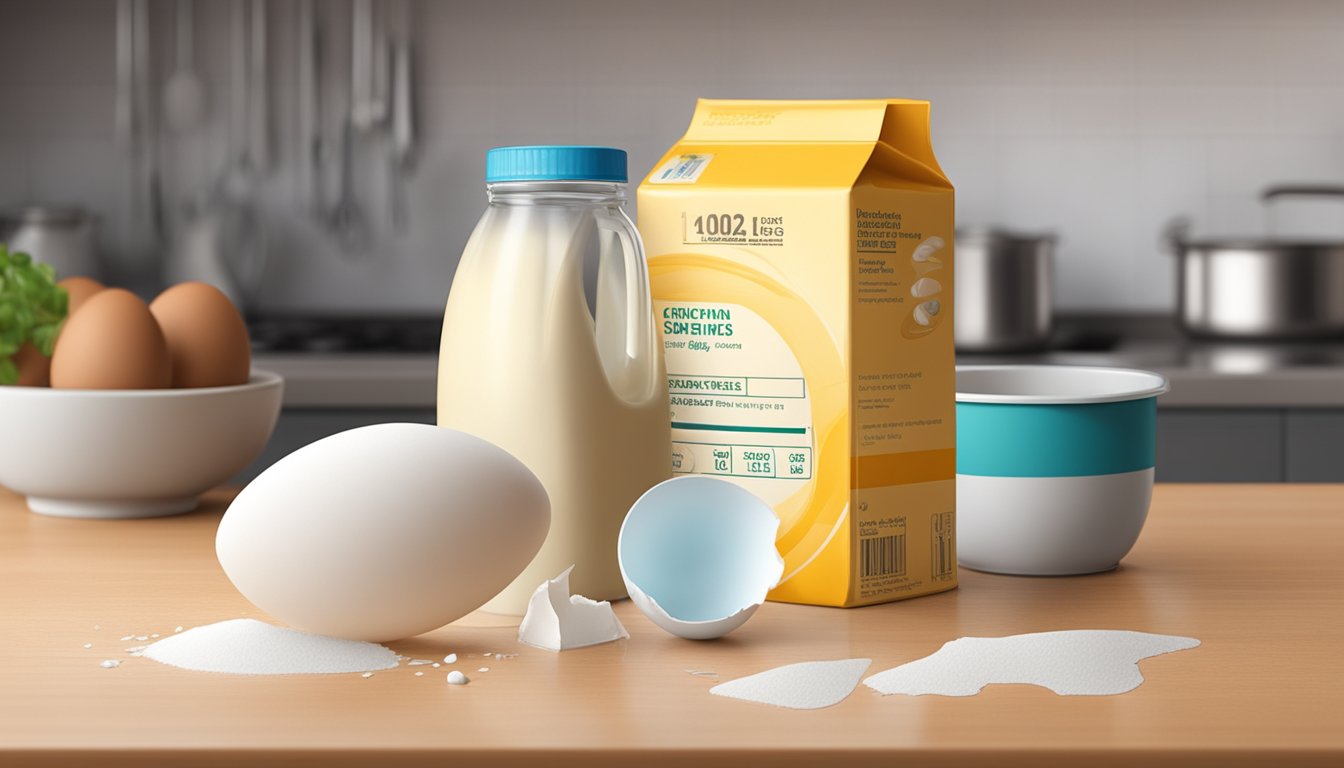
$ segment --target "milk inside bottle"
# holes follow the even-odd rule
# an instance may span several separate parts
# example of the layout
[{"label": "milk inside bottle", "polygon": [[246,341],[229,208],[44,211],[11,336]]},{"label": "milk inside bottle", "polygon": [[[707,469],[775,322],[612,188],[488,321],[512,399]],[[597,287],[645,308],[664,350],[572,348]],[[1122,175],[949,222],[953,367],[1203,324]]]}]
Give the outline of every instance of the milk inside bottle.
[{"label": "milk inside bottle", "polygon": [[513,453],[535,473],[549,493],[552,515],[549,536],[530,566],[484,610],[519,616],[536,587],[572,565],[571,589],[598,601],[626,596],[616,558],[618,530],[629,507],[647,489],[671,474],[666,374],[652,311],[645,257],[640,237],[624,210],[627,164],[625,151],[606,147],[533,146],[496,148],[487,153],[487,208],[466,246],[447,300],[438,369],[438,424],[478,435]]}]

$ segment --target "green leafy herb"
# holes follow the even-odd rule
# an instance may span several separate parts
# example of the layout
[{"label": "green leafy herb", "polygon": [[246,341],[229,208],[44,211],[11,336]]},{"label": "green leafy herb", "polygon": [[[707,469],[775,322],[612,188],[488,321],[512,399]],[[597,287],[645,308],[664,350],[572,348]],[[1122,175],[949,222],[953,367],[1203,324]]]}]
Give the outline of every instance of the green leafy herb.
[{"label": "green leafy herb", "polygon": [[14,384],[18,381],[19,372],[13,357],[25,343],[31,343],[43,355],[50,356],[68,309],[68,293],[55,284],[55,271],[48,264],[34,263],[28,254],[19,252],[11,253],[5,244],[0,243],[0,385]]}]

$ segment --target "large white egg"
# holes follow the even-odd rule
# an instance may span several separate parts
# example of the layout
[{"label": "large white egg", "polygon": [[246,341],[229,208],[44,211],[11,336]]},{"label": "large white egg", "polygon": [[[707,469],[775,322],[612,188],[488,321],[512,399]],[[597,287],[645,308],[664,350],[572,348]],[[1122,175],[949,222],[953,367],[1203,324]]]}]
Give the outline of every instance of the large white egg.
[{"label": "large white egg", "polygon": [[315,442],[281,459],[249,484],[230,505],[217,532],[216,549],[222,568],[242,594],[263,611],[293,627],[313,633],[369,641],[386,641],[419,634],[442,626],[474,610],[507,586],[535,556],[549,531],[550,509],[547,494],[536,477],[515,457],[495,445],[465,433],[430,425],[397,423],[356,428]]}]

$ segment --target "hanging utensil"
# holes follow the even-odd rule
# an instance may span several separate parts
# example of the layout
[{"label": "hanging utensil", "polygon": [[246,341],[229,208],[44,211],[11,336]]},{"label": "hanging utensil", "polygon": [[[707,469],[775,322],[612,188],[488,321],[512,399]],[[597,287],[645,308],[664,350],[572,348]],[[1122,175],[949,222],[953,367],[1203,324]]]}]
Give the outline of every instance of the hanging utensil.
[{"label": "hanging utensil", "polygon": [[386,48],[375,22],[375,9],[372,0],[354,0],[352,7],[351,38],[351,100],[350,113],[355,128],[361,131],[367,131],[385,120],[387,115],[387,105],[385,100],[386,80]]},{"label": "hanging utensil", "polygon": [[338,201],[329,214],[329,227],[336,236],[344,253],[348,256],[366,255],[371,242],[370,226],[366,214],[360,206],[354,190],[354,177],[353,162],[355,130],[353,119],[347,118],[342,127],[341,139]]},{"label": "hanging utensil", "polygon": [[147,232],[144,242],[137,245],[137,250],[152,252],[163,242],[166,230],[163,214],[161,179],[159,169],[159,137],[152,96],[153,77],[151,54],[150,23],[150,9],[148,0],[134,0],[133,13],[132,55],[135,146],[132,155],[136,160],[139,188],[144,191],[136,198],[142,202],[137,207],[137,220],[143,221]]},{"label": "hanging utensil", "polygon": [[116,76],[115,133],[119,144],[124,148],[130,148],[134,140],[134,0],[119,0],[117,7],[116,30]]},{"label": "hanging utensil", "polygon": [[404,233],[408,218],[407,179],[413,160],[415,135],[414,126],[411,33],[408,5],[405,0],[399,0],[397,6],[399,41],[393,47],[391,99],[391,122],[388,158],[388,169],[390,217],[399,234]]},{"label": "hanging utensil", "polygon": [[121,220],[127,228],[122,245],[128,247],[134,240],[133,232],[138,219],[139,179],[138,146],[135,111],[135,9],[134,0],[119,0],[117,6],[116,29],[116,93],[114,123],[116,140],[125,163],[122,169],[127,185],[121,199]]},{"label": "hanging utensil", "polygon": [[299,195],[314,214],[322,210],[321,176],[320,171],[323,151],[319,120],[321,103],[319,78],[321,49],[313,0],[300,0],[298,8],[298,86],[299,96],[298,133],[299,137],[298,162]]},{"label": "hanging utensil", "polygon": [[196,70],[194,52],[194,0],[178,0],[175,13],[176,48],[174,69],[166,84],[163,98],[165,119],[170,129],[178,133],[184,133],[195,129],[201,125],[205,117],[207,105],[205,85]]},{"label": "hanging utensil", "polygon": [[270,166],[267,67],[267,0],[250,0],[250,12],[248,84],[249,156],[251,168],[256,173],[265,174]]},{"label": "hanging utensil", "polygon": [[411,55],[408,42],[404,42],[394,48],[393,88],[392,93],[392,121],[389,158],[389,198],[391,202],[391,218],[399,233],[406,227],[408,215],[407,178],[412,160],[414,141],[411,71]]},{"label": "hanging utensil", "polygon": [[229,104],[226,126],[227,157],[220,186],[232,197],[245,197],[251,194],[249,137],[251,123],[248,115],[249,99],[249,77],[247,0],[232,0],[229,5],[228,36]]}]

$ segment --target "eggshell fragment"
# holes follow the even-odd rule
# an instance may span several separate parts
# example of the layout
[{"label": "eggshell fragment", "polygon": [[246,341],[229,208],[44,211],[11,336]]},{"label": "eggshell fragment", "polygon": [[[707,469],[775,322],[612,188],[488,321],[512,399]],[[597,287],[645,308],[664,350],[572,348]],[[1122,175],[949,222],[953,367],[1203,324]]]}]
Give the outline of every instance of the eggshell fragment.
[{"label": "eggshell fragment", "polygon": [[227,296],[213,286],[202,282],[185,282],[164,290],[148,307],[160,325],[167,343],[172,367],[172,386],[182,388],[232,386],[246,383],[250,374],[250,342],[244,320]]},{"label": "eggshell fragment", "polygon": [[123,289],[110,288],[98,292],[86,300],[77,313],[68,317],[57,340],[51,362],[51,387],[58,388],[99,389],[163,389],[170,385],[171,375],[167,346],[158,324],[142,300]]},{"label": "eggshell fragment", "polygon": [[771,506],[732,482],[704,475],[684,475],[659,483],[636,501],[625,519],[618,543],[618,557],[622,575],[633,603],[654,623],[674,635],[691,639],[711,639],[728,634],[750,618],[783,574],[784,563],[774,545],[780,521]]},{"label": "eggshell fragment", "polygon": [[225,572],[242,594],[265,612],[298,629],[331,636],[370,641],[386,641],[415,635],[440,627],[476,609],[510,583],[535,556],[550,529],[549,498],[537,478],[511,454],[479,438],[454,430],[421,424],[381,424],[346,431],[311,444],[281,459],[247,486],[229,507],[217,531],[216,552]]},{"label": "eggshell fragment", "polygon": [[605,643],[629,637],[628,633],[614,614],[610,602],[592,600],[581,595],[570,595],[569,576],[575,566],[571,566],[558,576],[541,584],[530,599],[527,611],[519,627],[518,641],[531,646],[553,651],[567,650]]}]

